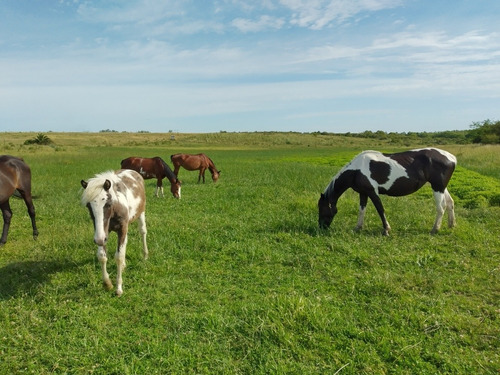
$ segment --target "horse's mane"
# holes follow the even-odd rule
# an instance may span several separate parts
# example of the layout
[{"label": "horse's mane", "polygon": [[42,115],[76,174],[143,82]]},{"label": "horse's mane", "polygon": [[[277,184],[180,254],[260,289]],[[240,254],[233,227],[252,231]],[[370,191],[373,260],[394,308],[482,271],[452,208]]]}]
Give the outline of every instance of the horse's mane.
[{"label": "horse's mane", "polygon": [[104,182],[109,179],[113,183],[119,182],[119,179],[114,171],[110,170],[105,172],[100,173],[91,178],[87,182],[87,187],[83,191],[81,201],[83,205],[85,205],[94,199],[103,189]]},{"label": "horse's mane", "polygon": [[169,180],[176,179],[178,179],[177,178],[171,169],[168,165],[162,158],[158,157],[161,162],[166,175]]},{"label": "horse's mane", "polygon": [[205,155],[209,161],[210,163],[208,164],[211,164],[210,167],[214,167],[212,168],[216,169],[214,162],[211,160],[211,158]]}]

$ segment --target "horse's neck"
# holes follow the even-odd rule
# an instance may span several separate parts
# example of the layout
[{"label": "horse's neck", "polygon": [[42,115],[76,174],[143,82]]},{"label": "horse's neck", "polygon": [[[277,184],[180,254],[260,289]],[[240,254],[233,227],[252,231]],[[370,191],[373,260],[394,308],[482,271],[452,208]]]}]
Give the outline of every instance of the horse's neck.
[{"label": "horse's neck", "polygon": [[173,172],[167,164],[165,163],[163,166],[165,178],[166,177],[171,183],[175,183],[177,179],[177,178]]},{"label": "horse's neck", "polygon": [[350,180],[345,173],[341,173],[335,177],[328,186],[325,192],[326,196],[327,196],[330,203],[335,205],[340,197],[347,189],[351,187]]}]

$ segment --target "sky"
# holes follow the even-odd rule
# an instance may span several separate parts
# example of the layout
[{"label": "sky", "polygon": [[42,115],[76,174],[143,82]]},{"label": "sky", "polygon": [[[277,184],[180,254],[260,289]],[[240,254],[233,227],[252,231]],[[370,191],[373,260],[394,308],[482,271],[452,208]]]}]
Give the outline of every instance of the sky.
[{"label": "sky", "polygon": [[0,0],[0,131],[71,131],[97,132],[103,130],[131,132],[236,132],[273,131],[353,133],[368,131],[403,132],[426,132],[469,129],[473,123],[500,119],[500,1],[494,0],[105,0]]}]

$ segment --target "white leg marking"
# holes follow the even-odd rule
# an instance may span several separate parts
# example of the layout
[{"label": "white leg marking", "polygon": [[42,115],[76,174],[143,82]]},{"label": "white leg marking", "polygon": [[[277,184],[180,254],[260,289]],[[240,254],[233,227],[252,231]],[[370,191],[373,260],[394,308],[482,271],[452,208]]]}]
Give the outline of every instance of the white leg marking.
[{"label": "white leg marking", "polygon": [[101,265],[103,286],[108,290],[113,288],[113,286],[108,274],[106,264],[107,266],[107,257],[106,248],[102,246],[98,246],[97,255],[97,257]]},{"label": "white leg marking", "polygon": [[438,232],[441,226],[442,220],[446,207],[445,193],[442,193],[434,191],[433,193],[434,195],[436,207],[437,214],[435,222],[431,232],[433,234]]},{"label": "white leg marking", "polygon": [[356,228],[356,230],[361,230],[363,226],[364,222],[365,215],[367,206],[363,207],[360,206],[359,209],[359,213],[358,220]]},{"label": "white leg marking", "polygon": [[454,202],[452,198],[447,189],[445,189],[445,197],[446,205],[448,212],[448,226],[451,228],[455,226],[456,224],[454,210]]},{"label": "white leg marking", "polygon": [[139,231],[141,235],[142,239],[143,247],[143,253],[144,259],[148,259],[148,250],[146,238],[147,236],[147,229],[146,224],[145,213],[144,212],[139,216],[138,221]]},{"label": "white leg marking", "polygon": [[115,259],[117,266],[117,288],[116,293],[119,297],[123,294],[122,283],[122,273],[126,265],[125,258],[126,260],[126,249],[128,238],[126,234],[124,235],[123,244],[119,245],[118,249],[115,254]]}]

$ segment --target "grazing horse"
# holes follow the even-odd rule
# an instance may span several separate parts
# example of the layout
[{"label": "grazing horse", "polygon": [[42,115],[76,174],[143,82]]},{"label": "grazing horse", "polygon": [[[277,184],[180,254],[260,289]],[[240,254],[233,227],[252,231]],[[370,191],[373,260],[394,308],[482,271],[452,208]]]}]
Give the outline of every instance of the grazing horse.
[{"label": "grazing horse", "polygon": [[213,162],[207,155],[201,153],[196,155],[188,154],[179,154],[171,155],[171,160],[174,166],[174,173],[177,177],[181,166],[187,170],[192,171],[197,170],[201,171],[199,172],[198,183],[199,183],[201,178],[203,179],[203,183],[205,183],[205,170],[208,169],[212,175],[212,179],[214,183],[218,180],[221,171],[217,170]]},{"label": "grazing horse", "polygon": [[142,237],[144,259],[148,258],[148,250],[146,242],[146,236],[147,232],[145,216],[145,207],[146,203],[143,178],[134,170],[125,170],[110,171],[99,174],[87,181],[81,180],[81,184],[84,189],[81,200],[83,205],[87,206],[94,225],[94,242],[98,245],[97,258],[101,264],[103,284],[105,288],[112,290],[113,286],[106,269],[107,259],[106,245],[110,231],[116,232],[118,237],[115,259],[117,266],[117,286],[116,293],[119,297],[123,293],[122,284],[122,273],[125,267],[126,251],[128,227],[130,223],[138,219],[139,231]]},{"label": "grazing horse", "polygon": [[375,151],[365,151],[356,156],[350,163],[343,167],[328,185],[318,201],[319,217],[319,227],[328,228],[337,212],[337,201],[344,192],[350,188],[359,193],[360,201],[359,216],[357,226],[358,230],[362,228],[368,197],[373,202],[382,221],[384,235],[388,235],[390,229],[379,194],[383,194],[391,196],[402,196],[410,194],[418,190],[427,182],[431,184],[436,204],[437,214],[435,222],[431,232],[433,234],[439,230],[445,210],[448,209],[448,224],[450,228],[455,225],[454,202],[448,191],[447,186],[456,166],[457,161],[455,156],[446,151],[435,148],[426,148],[391,154],[385,154]]},{"label": "grazing horse", "polygon": [[4,221],[2,235],[0,239],[0,246],[6,243],[12,215],[12,211],[9,202],[10,197],[17,191],[23,199],[27,207],[28,213],[31,219],[33,234],[33,238],[36,239],[38,235],[35,218],[35,209],[32,201],[31,188],[31,171],[28,165],[21,159],[13,156],[3,155],[0,158],[0,207]]},{"label": "grazing horse", "polygon": [[159,157],[148,158],[136,157],[130,157],[121,161],[121,168],[134,170],[139,173],[145,179],[157,178],[157,185],[155,194],[158,198],[158,192],[160,189],[162,197],[164,197],[162,180],[166,177],[170,181],[172,194],[176,198],[181,198],[181,182],[166,163],[164,160]]}]

